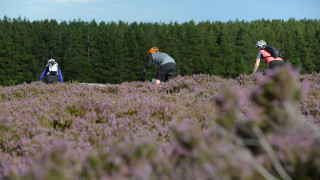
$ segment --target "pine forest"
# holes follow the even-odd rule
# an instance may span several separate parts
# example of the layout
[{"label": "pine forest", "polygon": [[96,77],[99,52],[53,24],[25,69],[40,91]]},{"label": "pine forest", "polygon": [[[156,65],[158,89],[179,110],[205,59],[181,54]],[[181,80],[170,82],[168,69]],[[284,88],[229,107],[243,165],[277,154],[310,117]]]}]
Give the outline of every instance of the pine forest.
[{"label": "pine forest", "polygon": [[[30,21],[22,18],[10,18],[6,16],[0,20],[0,85],[7,86],[38,81],[49,59],[53,58],[59,63],[65,82],[111,83],[116,84],[124,82],[141,81],[149,80],[141,75],[148,58],[148,50],[154,46],[173,57],[177,63],[176,75],[208,74],[225,78],[236,77],[242,74],[251,74],[258,50],[254,47],[256,42],[263,39],[268,43],[275,45],[280,51],[283,59],[293,65],[300,67],[302,74],[320,71],[320,26],[319,20],[304,19],[300,20],[290,19],[286,21],[282,20],[258,20],[249,22],[243,21],[213,22],[205,21],[196,23],[192,20],[184,23],[172,22],[168,23],[122,22],[97,22],[93,19],[90,23],[79,20],[57,22],[53,20]],[[265,71],[267,64],[262,62],[259,71]],[[157,68],[150,69],[155,72]]]}]

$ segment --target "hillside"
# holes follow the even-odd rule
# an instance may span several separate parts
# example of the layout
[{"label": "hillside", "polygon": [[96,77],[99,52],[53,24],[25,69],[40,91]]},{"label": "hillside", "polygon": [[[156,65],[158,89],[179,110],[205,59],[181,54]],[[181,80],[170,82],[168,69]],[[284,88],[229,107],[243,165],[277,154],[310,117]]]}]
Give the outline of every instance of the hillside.
[{"label": "hillside", "polygon": [[319,74],[300,75],[297,71],[288,67],[284,70],[270,73],[265,76],[250,76],[244,75],[231,79],[201,74],[189,76],[179,76],[164,84],[156,86],[150,82],[127,82],[120,84],[106,84],[106,86],[98,86],[75,83],[60,83],[52,85],[36,82],[14,86],[0,87],[0,179],[213,179],[276,179],[315,179],[320,176],[320,142],[319,111],[320,101]]}]

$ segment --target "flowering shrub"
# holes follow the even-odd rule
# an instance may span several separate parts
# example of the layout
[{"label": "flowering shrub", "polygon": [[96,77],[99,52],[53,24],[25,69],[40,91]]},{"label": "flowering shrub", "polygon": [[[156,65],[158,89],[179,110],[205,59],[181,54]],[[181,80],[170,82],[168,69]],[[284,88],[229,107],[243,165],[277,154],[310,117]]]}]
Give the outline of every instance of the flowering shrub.
[{"label": "flowering shrub", "polygon": [[242,75],[234,79],[226,79],[202,74],[183,77],[179,76],[161,85],[155,85],[150,82],[128,82],[120,84],[100,86],[76,83],[61,83],[48,85],[40,82],[0,88],[0,179],[213,179],[314,179],[320,176],[320,155],[317,151],[320,147],[319,115],[320,101],[319,74],[301,75],[290,67],[279,71],[269,72],[266,76],[256,75]]}]

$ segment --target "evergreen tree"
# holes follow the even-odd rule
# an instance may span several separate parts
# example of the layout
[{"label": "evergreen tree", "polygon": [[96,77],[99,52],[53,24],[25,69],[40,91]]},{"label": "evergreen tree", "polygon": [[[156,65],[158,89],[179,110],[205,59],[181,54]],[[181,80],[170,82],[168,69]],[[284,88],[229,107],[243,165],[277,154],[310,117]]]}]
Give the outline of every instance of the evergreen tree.
[{"label": "evergreen tree", "polygon": [[[57,59],[65,81],[96,82],[101,83],[121,83],[127,81],[147,80],[140,75],[148,59],[148,50],[155,45],[163,52],[167,53],[174,58],[177,64],[176,74],[183,75],[190,75],[200,73],[212,74],[224,77],[235,77],[243,73],[248,74],[252,72],[257,52],[255,45],[257,41],[263,39],[269,44],[273,44],[280,50],[284,60],[291,63],[295,66],[300,66],[303,73],[311,73],[320,71],[320,63],[319,59],[320,51],[320,33],[319,20],[299,20],[291,19],[287,21],[281,20],[257,20],[250,22],[241,21],[215,22],[208,21],[196,23],[192,20],[184,23],[171,22],[167,24],[163,23],[138,23],[134,22],[130,24],[122,21],[116,22],[103,22],[97,23],[93,19],[90,23],[79,20],[57,22],[53,20],[30,21],[21,17],[11,19],[5,16],[0,22],[0,85],[14,85],[25,82],[29,83],[38,80],[49,59]],[[267,68],[267,64],[261,61],[260,70]],[[154,65],[150,71],[156,71]]]}]

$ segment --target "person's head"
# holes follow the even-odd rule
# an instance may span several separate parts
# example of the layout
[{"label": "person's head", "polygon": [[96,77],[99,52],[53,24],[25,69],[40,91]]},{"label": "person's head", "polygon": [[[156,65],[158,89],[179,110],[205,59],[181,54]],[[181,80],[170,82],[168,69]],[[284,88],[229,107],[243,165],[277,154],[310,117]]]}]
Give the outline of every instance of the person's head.
[{"label": "person's head", "polygon": [[264,40],[261,40],[256,43],[255,47],[262,49],[264,49],[267,44],[266,43]]},{"label": "person's head", "polygon": [[149,55],[150,55],[154,53],[158,53],[159,51],[160,50],[156,47],[152,47],[149,51]]},{"label": "person's head", "polygon": [[49,59],[48,64],[52,62],[57,62],[53,59]]}]

